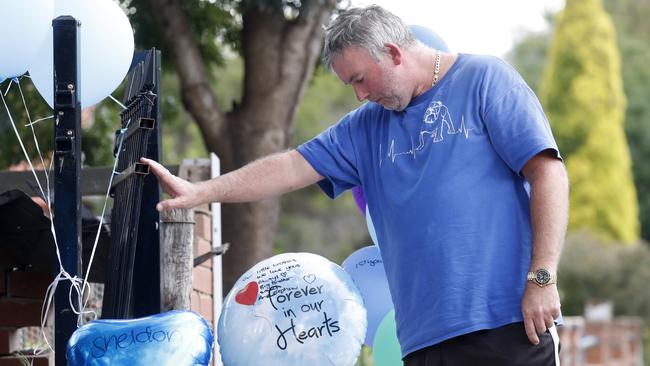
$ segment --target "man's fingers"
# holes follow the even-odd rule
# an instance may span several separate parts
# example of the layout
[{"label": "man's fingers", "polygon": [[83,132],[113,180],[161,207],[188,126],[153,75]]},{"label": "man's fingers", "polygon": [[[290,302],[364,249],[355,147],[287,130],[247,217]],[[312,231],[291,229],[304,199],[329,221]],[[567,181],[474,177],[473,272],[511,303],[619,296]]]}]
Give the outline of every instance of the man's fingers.
[{"label": "man's fingers", "polygon": [[536,317],[534,320],[536,331],[538,335],[540,335],[544,333],[547,329],[545,319],[542,317]]},{"label": "man's fingers", "polygon": [[156,209],[160,212],[169,210],[177,208],[182,208],[182,206],[180,200],[181,199],[176,198],[170,199],[169,199],[161,201],[156,205]]},{"label": "man's fingers", "polygon": [[146,164],[149,165],[149,166],[151,170],[156,176],[160,176],[164,174],[168,174],[169,172],[164,166],[157,162],[153,160],[142,157],[140,160],[141,162]]},{"label": "man's fingers", "polygon": [[549,316],[545,318],[545,331],[553,326],[554,326],[554,318],[550,316]]},{"label": "man's fingers", "polygon": [[174,180],[178,178],[176,177],[169,172],[169,170],[159,163],[153,160],[142,157],[140,161],[148,165],[151,171],[157,178],[164,192],[173,196],[177,195],[176,194],[176,190],[174,186]]},{"label": "man's fingers", "polygon": [[530,318],[526,318],[524,322],[525,328],[526,333],[528,338],[532,344],[537,345],[539,342],[539,338],[536,330],[534,321]]},{"label": "man's fingers", "polygon": [[554,318],[552,319],[556,319],[560,316],[561,312],[561,306],[558,302],[558,305],[551,310],[551,316]]},{"label": "man's fingers", "polygon": [[174,175],[161,164],[153,160],[145,158],[140,158],[141,162],[149,165],[151,171],[156,175],[161,186],[164,192],[172,196],[173,198],[161,201],[156,206],[157,211],[164,211],[179,208],[190,208],[195,206],[199,197],[195,185]]}]

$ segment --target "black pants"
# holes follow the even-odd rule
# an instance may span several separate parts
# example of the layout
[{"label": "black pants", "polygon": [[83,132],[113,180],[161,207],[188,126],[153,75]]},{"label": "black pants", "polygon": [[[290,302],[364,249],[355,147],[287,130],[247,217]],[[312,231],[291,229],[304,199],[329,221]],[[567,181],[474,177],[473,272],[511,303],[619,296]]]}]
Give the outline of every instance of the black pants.
[{"label": "black pants", "polygon": [[559,341],[555,328],[539,336],[540,341],[539,345],[534,345],[527,339],[523,322],[518,322],[494,329],[478,331],[453,338],[440,343],[414,352],[406,356],[404,360],[404,366],[517,366],[521,365],[532,366],[559,366]]}]

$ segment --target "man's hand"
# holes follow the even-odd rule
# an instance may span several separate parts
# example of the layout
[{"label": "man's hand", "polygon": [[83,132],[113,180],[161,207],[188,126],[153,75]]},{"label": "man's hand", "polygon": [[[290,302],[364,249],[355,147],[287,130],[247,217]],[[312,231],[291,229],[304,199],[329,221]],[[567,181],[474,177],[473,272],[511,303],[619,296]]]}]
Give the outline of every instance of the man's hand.
[{"label": "man's hand", "polygon": [[531,343],[535,345],[539,344],[539,336],[554,325],[554,321],[560,314],[560,303],[558,290],[555,284],[539,287],[538,285],[529,282],[526,286],[521,305],[526,333]]},{"label": "man's hand", "polygon": [[157,211],[170,210],[176,208],[192,208],[202,203],[202,197],[199,184],[193,184],[170,173],[164,166],[153,160],[141,158],[142,163],[149,165],[150,169],[156,176],[164,192],[172,196],[173,198],[159,202],[156,207]]}]

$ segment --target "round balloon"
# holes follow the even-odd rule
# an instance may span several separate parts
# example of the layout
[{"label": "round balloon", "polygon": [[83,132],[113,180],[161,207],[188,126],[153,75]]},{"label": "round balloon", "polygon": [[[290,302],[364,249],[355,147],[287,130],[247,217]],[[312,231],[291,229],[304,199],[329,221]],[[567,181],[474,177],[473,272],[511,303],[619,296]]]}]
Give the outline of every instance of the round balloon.
[{"label": "round balloon", "polygon": [[359,249],[346,258],[342,265],[343,268],[350,276],[359,289],[365,305],[367,313],[367,329],[364,344],[371,348],[376,330],[387,313],[394,307],[392,302],[382,258],[378,248],[375,244]]},{"label": "round balloon", "polygon": [[359,355],[366,328],[366,313],[361,296],[353,282],[341,267],[320,256],[307,253],[287,253],[275,256],[259,263],[241,276],[225,299],[218,325],[218,337],[223,363],[229,366],[277,366],[292,365],[327,366],[353,366]]},{"label": "round balloon", "polygon": [[367,228],[372,241],[375,245],[378,245],[378,242],[376,233],[373,221],[368,208],[366,205],[366,212],[365,216],[366,220]]},{"label": "round balloon", "polygon": [[373,343],[373,357],[375,366],[398,366],[403,364],[400,345],[396,333],[395,311],[391,310],[384,318],[381,322],[377,330]]},{"label": "round balloon", "polygon": [[[55,0],[54,17],[69,15],[80,21],[80,102],[82,107],[89,107],[103,100],[119,86],[129,69],[133,57],[134,47],[134,41],[133,32],[127,16],[120,7],[118,3],[112,0]],[[37,56],[36,60],[29,69],[29,73],[36,88],[50,106],[53,107],[53,54],[52,31],[50,26],[50,31]]]},{"label": "round balloon", "polygon": [[415,36],[418,40],[429,47],[445,52],[449,52],[449,48],[444,40],[440,36],[430,29],[426,27],[419,25],[410,25],[409,27],[411,31]]},{"label": "round balloon", "polygon": [[74,332],[67,345],[67,366],[93,366],[126,365],[134,366],[165,365],[185,366],[198,365],[210,365],[214,338],[208,322],[197,314],[189,311],[172,311],[138,319],[120,320],[95,320],[81,327]]},{"label": "round balloon", "polygon": [[54,0],[2,0],[0,4],[0,13],[2,17],[0,24],[0,50],[2,50],[2,57],[0,57],[0,83],[5,79],[20,76],[26,72],[35,58],[39,49],[43,44],[50,29],[54,6]]}]

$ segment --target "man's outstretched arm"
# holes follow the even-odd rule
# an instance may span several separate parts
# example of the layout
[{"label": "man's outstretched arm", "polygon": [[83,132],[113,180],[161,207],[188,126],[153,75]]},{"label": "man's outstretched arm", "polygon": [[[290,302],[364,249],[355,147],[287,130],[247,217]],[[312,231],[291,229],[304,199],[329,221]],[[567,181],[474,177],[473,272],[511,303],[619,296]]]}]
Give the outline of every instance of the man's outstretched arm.
[{"label": "man's outstretched arm", "polygon": [[215,202],[222,202],[226,203],[255,201],[279,195],[308,186],[323,179],[304,158],[300,153],[295,150],[274,154],[252,162],[243,167],[216,178],[198,183],[192,183],[173,175],[164,167],[153,160],[142,158],[141,161],[149,165],[151,170],[157,177],[165,193],[170,194],[172,198],[159,202],[156,208],[160,211],[176,208],[191,208],[204,203]]}]

